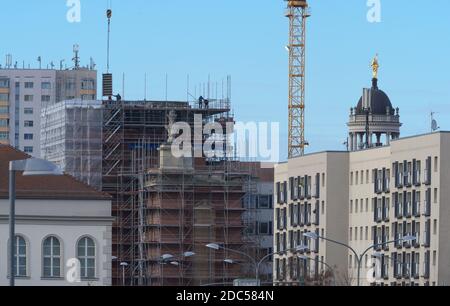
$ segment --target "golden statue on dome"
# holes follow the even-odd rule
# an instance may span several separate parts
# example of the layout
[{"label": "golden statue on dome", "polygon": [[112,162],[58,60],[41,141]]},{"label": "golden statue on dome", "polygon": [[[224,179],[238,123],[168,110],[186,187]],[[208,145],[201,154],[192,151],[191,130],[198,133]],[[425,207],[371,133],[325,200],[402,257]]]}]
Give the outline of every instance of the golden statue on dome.
[{"label": "golden statue on dome", "polygon": [[378,78],[378,71],[380,66],[379,65],[378,58],[378,54],[376,54],[375,58],[373,60],[371,65],[373,72],[373,78],[376,79]]}]

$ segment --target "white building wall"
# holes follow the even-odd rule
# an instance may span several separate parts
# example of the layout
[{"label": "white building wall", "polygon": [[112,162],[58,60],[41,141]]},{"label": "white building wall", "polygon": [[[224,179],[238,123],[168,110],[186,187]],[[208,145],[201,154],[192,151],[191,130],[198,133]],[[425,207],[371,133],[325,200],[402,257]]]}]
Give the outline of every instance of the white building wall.
[{"label": "white building wall", "polygon": [[[111,258],[112,222],[110,201],[55,201],[18,200],[17,205],[17,215],[16,234],[24,237],[27,242],[27,277],[16,279],[17,285],[32,286],[77,286],[84,285],[97,286],[111,286]],[[94,279],[83,281],[79,283],[71,283],[65,278],[70,269],[65,266],[68,260],[76,257],[76,247],[78,240],[85,236],[91,237],[95,241],[96,247],[96,274]],[[49,236],[55,236],[59,238],[62,245],[62,254],[61,279],[46,279],[42,277],[42,244],[44,239]],[[0,200],[0,286],[8,285],[9,281],[8,274],[8,264],[7,260],[9,235],[8,218],[8,200]]]}]

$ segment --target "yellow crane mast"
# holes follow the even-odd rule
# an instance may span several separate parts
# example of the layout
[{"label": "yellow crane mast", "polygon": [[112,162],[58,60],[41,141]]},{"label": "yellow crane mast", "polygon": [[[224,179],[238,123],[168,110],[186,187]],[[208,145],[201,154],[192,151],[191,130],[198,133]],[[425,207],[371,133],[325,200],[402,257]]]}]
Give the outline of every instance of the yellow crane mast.
[{"label": "yellow crane mast", "polygon": [[289,17],[289,44],[287,47],[289,54],[289,140],[289,158],[293,158],[303,156],[308,143],[305,139],[305,76],[306,32],[306,19],[310,17],[308,4],[306,0],[283,0],[287,2],[286,18]]}]

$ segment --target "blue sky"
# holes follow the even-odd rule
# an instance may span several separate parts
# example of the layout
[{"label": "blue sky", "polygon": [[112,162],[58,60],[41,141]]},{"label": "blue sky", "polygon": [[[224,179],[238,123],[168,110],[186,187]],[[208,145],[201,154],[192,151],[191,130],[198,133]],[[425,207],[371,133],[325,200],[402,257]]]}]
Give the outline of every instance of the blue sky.
[{"label": "blue sky", "polygon": [[[144,73],[148,74],[148,99],[165,99],[165,74],[169,77],[168,97],[173,100],[186,98],[186,75],[190,74],[191,84],[206,82],[209,76],[220,83],[229,73],[233,79],[233,106],[238,121],[275,121],[281,124],[282,156],[286,156],[287,138],[287,53],[284,47],[287,42],[288,24],[284,14],[284,3],[280,0],[213,0],[112,0],[113,20],[111,66],[115,76],[115,90],[120,91],[122,73],[126,74],[126,97],[137,99],[144,97]],[[307,78],[307,105],[306,132],[312,151],[344,149],[343,143],[346,138],[346,123],[350,107],[355,105],[364,87],[370,86],[371,74],[369,64],[375,53],[379,53],[381,65],[379,87],[388,93],[395,107],[400,106],[403,136],[429,132],[429,111],[436,111],[440,126],[444,129],[450,130],[450,20],[448,16],[450,0],[421,1],[417,0],[382,0],[382,23],[369,23],[366,18],[367,11],[366,0],[326,1],[311,0],[312,15],[308,23]],[[37,57],[42,56],[45,67],[52,60],[57,64],[63,57],[69,62],[73,43],[78,43],[81,48],[82,64],[88,64],[90,55],[95,59],[100,73],[104,72],[106,64],[106,24],[105,11],[108,0],[81,0],[81,23],[69,23],[66,19],[66,0],[1,0],[0,18],[4,29],[0,46],[0,60],[4,65],[4,54],[13,53],[13,61],[26,62],[37,68]]]}]

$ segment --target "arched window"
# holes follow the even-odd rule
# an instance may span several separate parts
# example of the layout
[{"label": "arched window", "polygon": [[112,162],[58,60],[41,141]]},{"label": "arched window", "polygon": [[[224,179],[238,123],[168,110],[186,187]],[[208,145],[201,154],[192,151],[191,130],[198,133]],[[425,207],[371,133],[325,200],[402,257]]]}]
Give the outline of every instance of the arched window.
[{"label": "arched window", "polygon": [[14,265],[15,263],[14,270],[15,276],[20,277],[26,277],[27,275],[27,244],[25,238],[21,236],[16,236],[14,255]]},{"label": "arched window", "polygon": [[96,266],[96,248],[93,239],[88,237],[84,237],[79,240],[77,247],[77,257],[80,262],[81,266],[80,265],[81,271],[81,278],[87,279],[91,279],[95,278]]},{"label": "arched window", "polygon": [[53,236],[50,236],[45,239],[43,243],[43,277],[48,278],[54,278],[61,277],[61,245],[59,239]]}]

